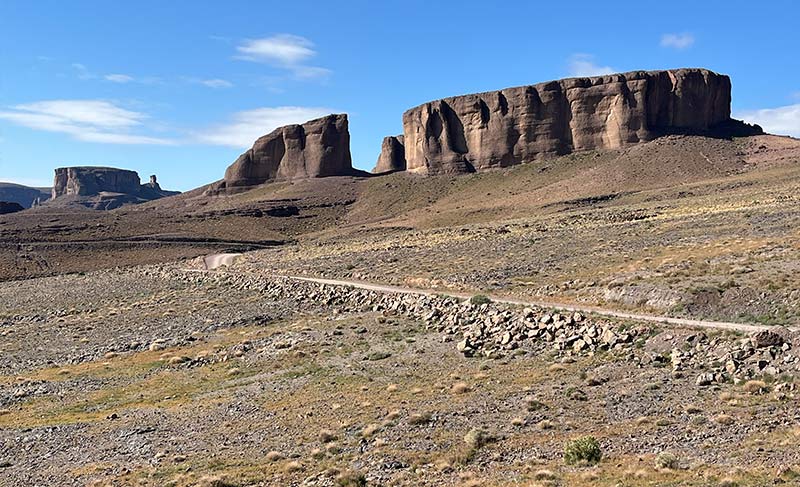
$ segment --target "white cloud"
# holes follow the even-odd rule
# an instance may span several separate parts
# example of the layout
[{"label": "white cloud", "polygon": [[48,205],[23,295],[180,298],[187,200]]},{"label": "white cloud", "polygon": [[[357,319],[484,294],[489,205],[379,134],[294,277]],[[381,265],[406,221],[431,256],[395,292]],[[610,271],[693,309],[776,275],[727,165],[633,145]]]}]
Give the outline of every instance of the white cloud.
[{"label": "white cloud", "polygon": [[37,130],[67,134],[77,140],[100,143],[121,144],[170,145],[176,143],[172,140],[129,133],[131,129],[140,128],[148,117],[143,113],[127,110],[103,100],[48,100],[14,106],[11,110],[0,111],[0,119]]},{"label": "white cloud", "polygon": [[134,78],[128,75],[122,74],[109,74],[104,76],[104,79],[117,83],[127,83],[135,80]]},{"label": "white cloud", "polygon": [[695,40],[694,36],[689,33],[683,33],[677,34],[673,33],[670,33],[662,35],[660,45],[664,47],[672,48],[681,50],[689,47],[694,44]]},{"label": "white cloud", "polygon": [[755,123],[761,126],[766,132],[779,135],[789,135],[795,137],[800,137],[800,104],[796,104],[774,108],[745,111],[734,113],[734,117],[750,123]]},{"label": "white cloud", "polygon": [[296,66],[291,69],[294,78],[300,80],[305,80],[321,78],[328,78],[332,73],[332,71],[326,68],[311,66]]},{"label": "white cloud", "polygon": [[231,122],[197,134],[194,138],[199,142],[211,145],[219,145],[240,148],[249,148],[256,139],[282,126],[292,124],[299,124],[336,112],[332,109],[321,107],[307,107],[286,106],[282,107],[268,107],[236,112],[231,118]]},{"label": "white cloud", "polygon": [[198,80],[199,83],[205,86],[212,88],[228,88],[233,87],[233,83],[229,81],[222,79],[218,79],[213,79]]},{"label": "white cloud", "polygon": [[235,49],[241,54],[237,58],[257,62],[278,63],[288,65],[298,64],[314,56],[316,53],[313,49],[313,43],[304,37],[288,34],[279,34],[272,37],[246,40]]},{"label": "white cloud", "polygon": [[274,66],[288,70],[295,79],[303,80],[327,77],[333,72],[326,68],[305,65],[305,63],[317,54],[312,41],[303,37],[290,34],[278,34],[271,37],[245,40],[236,47],[238,54],[234,57],[237,59],[268,64]]},{"label": "white cloud", "polygon": [[568,71],[571,77],[588,77],[605,75],[617,72],[613,67],[600,65],[595,62],[594,56],[587,54],[578,53],[571,56],[568,62]]}]

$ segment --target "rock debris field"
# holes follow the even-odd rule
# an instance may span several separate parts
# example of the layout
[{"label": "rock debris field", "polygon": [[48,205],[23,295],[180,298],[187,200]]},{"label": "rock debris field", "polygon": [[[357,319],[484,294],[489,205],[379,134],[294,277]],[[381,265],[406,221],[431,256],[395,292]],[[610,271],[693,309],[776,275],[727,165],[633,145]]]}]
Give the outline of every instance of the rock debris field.
[{"label": "rock debris field", "polygon": [[[798,461],[797,338],[786,329],[775,328],[753,335],[674,328],[492,303],[478,296],[466,301],[443,295],[394,294],[310,283],[252,273],[184,271],[180,263],[69,275],[0,284],[0,333],[2,337],[0,412],[0,485],[316,485],[760,485],[792,481]],[[571,441],[592,436],[602,456],[569,465],[564,454]]]}]

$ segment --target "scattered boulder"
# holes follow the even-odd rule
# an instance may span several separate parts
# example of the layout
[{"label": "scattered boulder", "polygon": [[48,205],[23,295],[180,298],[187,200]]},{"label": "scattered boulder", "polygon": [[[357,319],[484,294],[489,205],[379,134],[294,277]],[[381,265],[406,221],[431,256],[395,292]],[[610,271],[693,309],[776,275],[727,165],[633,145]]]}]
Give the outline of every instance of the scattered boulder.
[{"label": "scattered boulder", "polygon": [[784,338],[778,333],[768,330],[762,330],[764,331],[755,332],[750,336],[750,340],[755,348],[764,348],[776,346],[781,346],[784,342]]}]

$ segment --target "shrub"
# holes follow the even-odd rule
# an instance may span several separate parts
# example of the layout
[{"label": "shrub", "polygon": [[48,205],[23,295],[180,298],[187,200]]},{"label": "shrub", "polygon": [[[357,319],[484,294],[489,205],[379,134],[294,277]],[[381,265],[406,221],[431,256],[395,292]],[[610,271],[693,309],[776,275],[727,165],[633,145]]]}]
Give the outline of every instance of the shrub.
[{"label": "shrub", "polygon": [[337,476],[335,485],[338,487],[367,487],[367,480],[365,475],[356,473],[347,473]]},{"label": "shrub", "polygon": [[492,302],[490,298],[484,295],[475,295],[470,299],[470,303],[474,305],[479,305],[488,304]]},{"label": "shrub", "polygon": [[769,387],[764,381],[758,380],[748,380],[743,386],[743,390],[748,393],[753,394],[760,394],[768,391]]},{"label": "shrub", "polygon": [[593,436],[585,436],[568,442],[565,446],[564,455],[564,460],[566,464],[571,465],[582,463],[593,464],[599,463],[602,455],[600,444]]},{"label": "shrub", "polygon": [[656,468],[674,470],[679,468],[679,462],[678,458],[674,455],[670,453],[666,452],[662,452],[656,456],[655,463]]}]

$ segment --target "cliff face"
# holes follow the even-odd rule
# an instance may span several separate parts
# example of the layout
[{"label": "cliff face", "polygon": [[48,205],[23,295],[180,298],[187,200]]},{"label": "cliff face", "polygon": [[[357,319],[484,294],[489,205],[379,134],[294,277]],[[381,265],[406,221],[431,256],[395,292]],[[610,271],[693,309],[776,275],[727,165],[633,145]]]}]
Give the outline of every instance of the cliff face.
[{"label": "cliff face", "polygon": [[135,194],[139,191],[140,181],[138,174],[134,171],[114,168],[100,167],[66,167],[56,169],[52,193],[52,198],[66,195],[85,196],[97,195],[101,192],[109,192]]},{"label": "cliff face", "polygon": [[348,119],[346,114],[337,114],[310,121],[300,125],[290,125],[279,128],[257,140],[251,149],[242,154],[226,171],[224,180],[216,189],[259,185],[271,180],[288,180],[302,178],[347,175],[353,174],[349,143]]},{"label": "cliff face", "polygon": [[641,71],[588,78],[574,78],[484,93],[454,97],[427,103],[407,111],[403,116],[405,158],[408,171],[425,174],[458,173],[516,165],[549,156],[566,154],[575,151],[617,148],[649,140],[666,133],[687,132],[703,132],[730,121],[731,84],[729,78],[704,69],[680,69],[654,72]]},{"label": "cliff face", "polygon": [[[173,195],[180,193],[161,189],[155,177],[151,175],[150,184],[140,184],[140,179],[137,172],[129,170],[105,167],[67,167],[56,169],[52,191],[52,199],[48,201],[47,205],[58,205],[64,203],[73,203],[95,209],[107,210],[116,208],[125,204],[134,204]],[[68,196],[72,198],[61,198]]]},{"label": "cliff face", "polygon": [[404,138],[403,134],[398,136],[388,136],[383,139],[381,151],[375,167],[371,172],[375,174],[398,171],[402,171],[406,169]]}]

